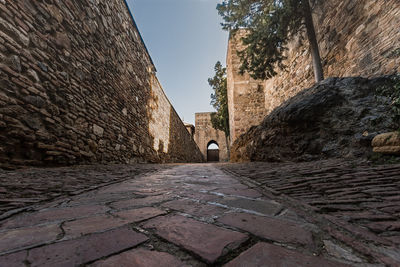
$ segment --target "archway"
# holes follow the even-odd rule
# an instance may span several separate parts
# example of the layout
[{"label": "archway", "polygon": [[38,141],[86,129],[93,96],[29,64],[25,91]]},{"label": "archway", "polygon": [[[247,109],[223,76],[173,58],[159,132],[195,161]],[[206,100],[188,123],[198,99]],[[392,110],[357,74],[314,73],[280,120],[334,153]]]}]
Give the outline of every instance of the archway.
[{"label": "archway", "polygon": [[207,145],[207,162],[219,162],[219,146],[217,142],[213,140],[211,140]]}]

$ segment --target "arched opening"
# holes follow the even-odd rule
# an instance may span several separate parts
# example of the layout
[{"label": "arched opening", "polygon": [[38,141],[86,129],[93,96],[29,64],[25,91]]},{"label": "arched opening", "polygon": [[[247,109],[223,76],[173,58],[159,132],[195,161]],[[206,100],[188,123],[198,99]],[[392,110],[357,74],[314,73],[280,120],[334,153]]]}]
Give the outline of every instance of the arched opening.
[{"label": "arched opening", "polygon": [[219,146],[217,142],[213,140],[207,144],[207,162],[219,162]]}]

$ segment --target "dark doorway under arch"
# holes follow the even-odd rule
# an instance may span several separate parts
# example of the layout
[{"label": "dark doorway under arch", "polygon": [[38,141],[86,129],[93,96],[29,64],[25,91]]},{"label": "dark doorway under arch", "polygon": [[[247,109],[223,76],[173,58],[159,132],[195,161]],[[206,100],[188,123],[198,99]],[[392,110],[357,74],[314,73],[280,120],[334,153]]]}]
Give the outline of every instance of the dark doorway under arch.
[{"label": "dark doorway under arch", "polygon": [[213,140],[211,140],[207,145],[207,162],[219,162],[219,146],[217,142]]}]

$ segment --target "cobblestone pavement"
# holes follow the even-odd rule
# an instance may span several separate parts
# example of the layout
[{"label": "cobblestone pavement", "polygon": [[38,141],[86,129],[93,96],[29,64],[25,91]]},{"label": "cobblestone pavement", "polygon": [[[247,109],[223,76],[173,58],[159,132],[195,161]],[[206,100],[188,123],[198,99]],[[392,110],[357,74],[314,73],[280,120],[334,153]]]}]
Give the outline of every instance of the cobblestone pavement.
[{"label": "cobblestone pavement", "polygon": [[365,163],[361,163],[338,160],[328,160],[326,161],[294,164],[290,163],[284,164],[260,163],[234,164],[225,165],[221,168],[232,174],[240,176],[242,180],[246,177],[249,184],[266,192],[273,198],[292,207],[296,206],[299,214],[309,214],[308,218],[316,218],[311,222],[322,225],[321,229],[332,234],[337,239],[361,253],[368,255],[372,258],[378,258],[389,265],[400,266],[400,165],[370,166]]},{"label": "cobblestone pavement", "polygon": [[100,165],[80,166],[57,168],[32,168],[9,171],[0,169],[0,218],[8,216],[7,211],[12,210],[11,213],[25,209],[30,206],[62,196],[69,195],[75,195],[102,186],[131,178],[136,175],[155,171],[171,167],[173,165],[137,164],[130,165]]},{"label": "cobblestone pavement", "polygon": [[[229,164],[217,165],[206,164],[178,165],[152,173],[137,175],[124,181],[81,193],[49,201],[0,220],[0,266],[118,266],[284,266],[399,266],[400,262],[398,243],[394,237],[396,230],[389,227],[390,236],[367,230],[363,224],[354,224],[347,218],[352,214],[366,212],[363,210],[346,210],[347,217],[328,213],[329,209],[322,209],[323,204],[310,205],[309,201],[325,201],[324,195],[308,190],[308,194],[315,197],[290,196],[292,191],[279,192],[284,186],[278,187],[279,182],[301,184],[316,177],[337,174],[339,178],[354,173],[361,177],[359,169],[344,166],[337,162],[324,162],[313,165],[314,170],[308,165]],[[395,175],[396,167],[374,168],[383,175],[378,178],[393,177],[389,185],[397,183]],[[115,174],[129,178],[129,166],[116,168]],[[339,184],[352,178],[331,182],[325,177],[328,184],[334,185],[340,190],[347,192],[348,186],[341,189]],[[382,181],[373,188],[384,188]],[[367,211],[380,210],[380,207],[371,207]],[[398,217],[383,222],[398,222]],[[363,201],[357,205],[378,203]],[[108,172],[109,179],[113,179],[114,172]],[[295,179],[297,173],[308,172],[303,175]],[[319,188],[324,187],[326,182],[320,181]],[[362,169],[367,173],[373,173],[372,169]],[[384,199],[381,204],[387,203],[393,201]],[[389,213],[394,217],[398,216],[398,212]],[[321,166],[320,174],[315,170]],[[375,179],[367,175],[367,180]]]}]

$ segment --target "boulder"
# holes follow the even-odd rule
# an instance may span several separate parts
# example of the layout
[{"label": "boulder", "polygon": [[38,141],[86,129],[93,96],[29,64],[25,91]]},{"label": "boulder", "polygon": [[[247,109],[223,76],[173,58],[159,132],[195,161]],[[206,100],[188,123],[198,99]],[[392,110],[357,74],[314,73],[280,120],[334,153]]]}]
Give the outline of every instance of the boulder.
[{"label": "boulder", "polygon": [[392,132],[380,134],[375,137],[372,141],[373,151],[378,153],[396,155],[400,155],[400,132],[396,131],[398,132]]},{"label": "boulder", "polygon": [[366,157],[372,154],[371,142],[376,135],[398,129],[398,125],[392,120],[390,102],[390,98],[377,95],[377,88],[389,82],[390,77],[384,77],[369,79],[357,77],[347,78],[330,78],[309,88],[302,91],[282,104],[265,117],[261,124],[251,128],[234,142],[231,149],[231,161],[305,161],[336,157],[342,157],[355,158]]}]

